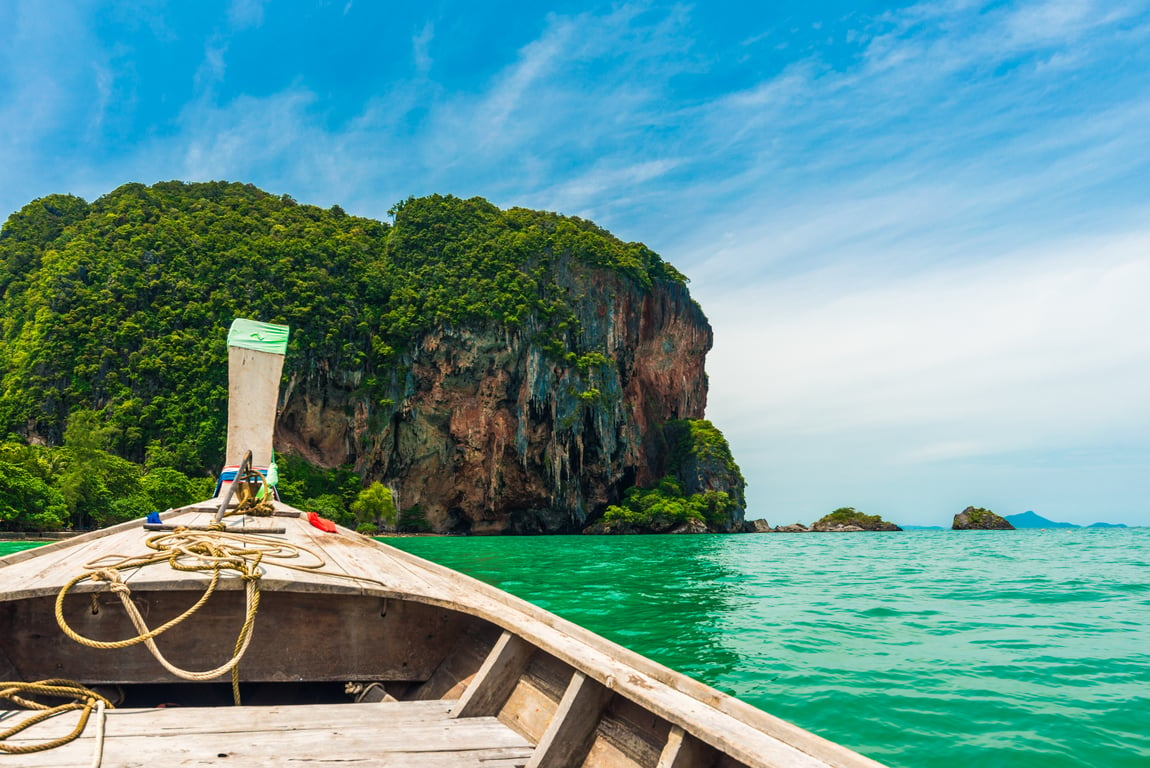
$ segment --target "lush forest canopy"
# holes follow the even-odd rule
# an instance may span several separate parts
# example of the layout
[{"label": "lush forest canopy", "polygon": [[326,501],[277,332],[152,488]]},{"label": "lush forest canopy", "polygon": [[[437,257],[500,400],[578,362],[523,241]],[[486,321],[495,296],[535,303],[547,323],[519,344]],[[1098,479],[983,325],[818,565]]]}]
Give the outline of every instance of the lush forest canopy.
[{"label": "lush forest canopy", "polygon": [[[393,224],[349,215],[337,206],[325,210],[241,184],[219,182],[191,184],[173,181],[149,186],[130,183],[91,203],[71,195],[53,195],[34,201],[12,215],[0,230],[0,436],[7,435],[0,458],[0,495],[40,511],[42,528],[57,520],[83,526],[115,521],[131,507],[169,507],[147,491],[148,477],[166,469],[168,485],[217,472],[224,448],[226,411],[225,329],[236,316],[286,324],[292,328],[284,378],[318,369],[355,371],[368,396],[404,370],[404,354],[421,334],[439,325],[498,324],[531,333],[548,352],[576,364],[603,354],[580,347],[578,321],[557,275],[569,262],[616,270],[640,286],[686,279],[643,244],[623,242],[586,220],[519,208],[502,210],[482,199],[438,196],[404,200],[392,209]],[[311,477],[302,492],[347,512],[360,489],[358,477],[328,473]],[[302,464],[294,477],[309,477]]]}]

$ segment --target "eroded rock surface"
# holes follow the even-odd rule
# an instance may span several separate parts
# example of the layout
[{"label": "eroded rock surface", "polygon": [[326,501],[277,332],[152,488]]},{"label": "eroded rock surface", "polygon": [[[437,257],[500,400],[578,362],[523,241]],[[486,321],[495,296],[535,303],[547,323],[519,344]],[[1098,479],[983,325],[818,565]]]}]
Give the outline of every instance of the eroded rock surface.
[{"label": "eroded rock surface", "polygon": [[[349,465],[392,488],[399,509],[419,508],[434,531],[483,533],[548,533],[577,531],[631,485],[648,485],[662,476],[670,452],[662,426],[672,420],[702,418],[706,403],[705,355],[712,345],[711,327],[683,284],[659,280],[648,290],[619,274],[572,263],[559,272],[577,310],[587,348],[606,349],[606,362],[582,366],[549,354],[534,342],[530,329],[438,328],[414,344],[404,379],[391,382],[389,397],[376,401],[357,395],[359,382],[336,371],[318,370],[292,380],[286,389],[276,433],[276,443],[320,466]],[[732,526],[743,524],[741,503]],[[716,485],[709,475],[699,483]]]}]

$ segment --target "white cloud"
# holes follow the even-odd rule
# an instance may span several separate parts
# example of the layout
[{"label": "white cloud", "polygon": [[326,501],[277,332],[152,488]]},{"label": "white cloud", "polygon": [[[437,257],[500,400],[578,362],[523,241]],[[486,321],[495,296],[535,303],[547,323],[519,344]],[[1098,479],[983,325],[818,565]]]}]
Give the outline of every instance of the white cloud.
[{"label": "white cloud", "polygon": [[[925,464],[991,459],[1008,464],[1028,455],[1073,455],[1077,449],[1108,444],[1145,445],[1150,409],[1143,382],[1150,380],[1150,318],[1143,299],[1150,291],[1150,229],[1069,243],[1042,242],[1028,251],[996,254],[995,258],[879,282],[846,266],[736,289],[708,286],[700,292],[716,329],[716,346],[707,363],[713,383],[708,414],[726,430],[737,450],[757,444],[793,447],[788,451],[748,452],[742,466],[747,476],[764,478],[764,486],[751,489],[751,498],[764,513],[832,471],[843,475],[848,492],[876,496],[875,487]],[[985,470],[973,471],[957,463],[951,469],[967,474],[972,491],[987,482]],[[922,479],[903,479],[903,491],[914,487],[924,500],[934,493]],[[910,515],[909,500],[894,508]]]},{"label": "white cloud", "polygon": [[227,17],[230,28],[237,30],[262,26],[264,18],[264,10],[267,0],[232,0],[227,12]]},{"label": "white cloud", "polygon": [[418,73],[425,75],[429,72],[432,62],[429,50],[431,42],[434,38],[434,22],[427,21],[418,34],[413,37],[412,45],[415,68]]}]

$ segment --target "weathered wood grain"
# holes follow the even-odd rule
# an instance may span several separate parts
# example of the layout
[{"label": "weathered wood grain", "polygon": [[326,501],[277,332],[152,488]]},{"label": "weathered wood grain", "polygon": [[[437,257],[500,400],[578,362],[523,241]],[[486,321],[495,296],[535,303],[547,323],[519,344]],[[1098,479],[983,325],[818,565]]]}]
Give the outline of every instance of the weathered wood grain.
[{"label": "weathered wood grain", "polygon": [[453,713],[453,717],[468,717],[497,714],[514,689],[534,653],[535,648],[510,632],[505,631],[501,635],[458,703]]},{"label": "weathered wood grain", "polygon": [[579,672],[575,672],[565,694],[546,731],[538,744],[526,768],[566,768],[580,765],[590,745],[591,737],[597,726],[601,715],[613,695],[612,691]]},{"label": "weathered wood grain", "polygon": [[693,738],[681,728],[675,725],[669,733],[666,745],[660,756],[657,768],[705,768],[714,764],[716,755],[713,749]]},{"label": "weathered wood grain", "polygon": [[[451,719],[448,714],[449,702],[378,703],[374,704],[126,710],[108,711],[103,768],[213,765],[246,768],[302,763],[312,766],[412,766],[438,768],[523,765],[532,751],[532,745],[493,718]],[[21,768],[69,768],[90,763],[96,729],[91,721],[82,738],[59,749],[15,757]],[[9,742],[15,744],[37,743],[70,731],[76,721],[74,715],[65,715],[33,728]]]}]

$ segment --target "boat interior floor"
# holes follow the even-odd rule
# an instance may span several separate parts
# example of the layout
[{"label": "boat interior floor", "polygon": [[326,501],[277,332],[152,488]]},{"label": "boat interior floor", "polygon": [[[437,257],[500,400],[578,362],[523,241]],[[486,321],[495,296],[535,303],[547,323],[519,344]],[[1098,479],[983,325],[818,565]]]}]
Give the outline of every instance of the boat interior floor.
[{"label": "boat interior floor", "polygon": [[[102,768],[142,768],[146,766],[226,766],[230,768],[261,768],[272,765],[305,765],[309,768],[399,766],[418,768],[508,768],[526,765],[534,749],[531,743],[494,717],[451,718],[450,711],[455,701],[375,702],[356,705],[327,704],[215,707],[116,708],[106,712]],[[79,739],[48,751],[15,756],[22,768],[67,768],[90,764],[96,749],[97,729],[90,724]],[[67,734],[75,725],[76,715],[53,718],[8,741],[13,745],[37,743]],[[27,712],[0,712],[0,727],[10,726]]]}]

